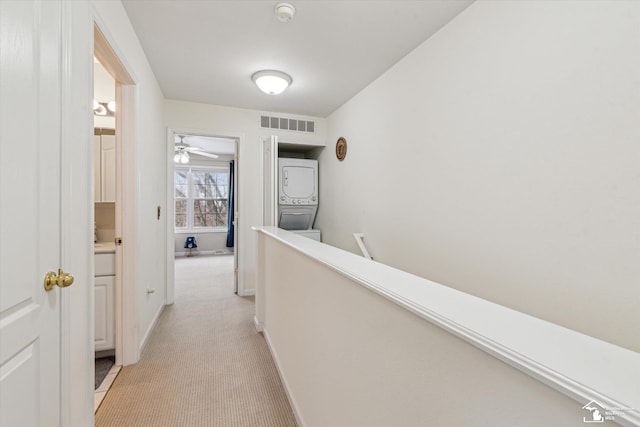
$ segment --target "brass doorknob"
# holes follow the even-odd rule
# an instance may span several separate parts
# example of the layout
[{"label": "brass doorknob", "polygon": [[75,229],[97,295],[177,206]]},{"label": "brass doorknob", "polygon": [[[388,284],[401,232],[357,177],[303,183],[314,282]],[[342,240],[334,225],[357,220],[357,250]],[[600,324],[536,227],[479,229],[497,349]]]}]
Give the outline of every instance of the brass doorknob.
[{"label": "brass doorknob", "polygon": [[61,269],[58,269],[58,273],[51,271],[46,274],[44,280],[44,287],[46,291],[50,291],[56,286],[63,288],[67,287],[73,284],[74,278],[72,274],[66,273]]}]

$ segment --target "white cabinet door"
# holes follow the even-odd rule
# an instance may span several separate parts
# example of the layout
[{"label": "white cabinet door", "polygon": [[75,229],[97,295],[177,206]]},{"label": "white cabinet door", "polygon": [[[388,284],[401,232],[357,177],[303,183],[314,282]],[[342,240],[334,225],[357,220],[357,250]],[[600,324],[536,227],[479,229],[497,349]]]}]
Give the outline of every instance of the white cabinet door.
[{"label": "white cabinet door", "polygon": [[100,135],[94,135],[94,199],[97,203],[98,202],[102,201],[102,193],[101,188],[102,184],[101,173],[101,142]]},{"label": "white cabinet door", "polygon": [[114,282],[115,276],[102,276],[100,277],[95,277],[94,287],[95,291],[95,351],[108,350],[113,349],[115,344],[114,326],[115,322],[114,313]]},{"label": "white cabinet door", "polygon": [[0,1],[0,198],[0,426],[60,426],[61,412],[61,307],[62,294],[69,291],[56,286],[48,292],[43,288],[43,278],[47,272],[61,267],[61,170],[59,162],[61,158],[61,1]]},{"label": "white cabinet door", "polygon": [[101,137],[101,179],[102,183],[101,187],[102,199],[103,202],[115,202],[116,196],[116,141],[114,135],[107,135],[103,134]]}]

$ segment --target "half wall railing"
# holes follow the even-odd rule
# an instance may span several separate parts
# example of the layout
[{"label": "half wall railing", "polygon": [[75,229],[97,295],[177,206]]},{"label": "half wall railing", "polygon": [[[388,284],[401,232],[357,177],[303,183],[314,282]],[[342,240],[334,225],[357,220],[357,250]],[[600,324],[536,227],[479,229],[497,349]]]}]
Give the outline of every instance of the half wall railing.
[{"label": "half wall railing", "polygon": [[256,298],[256,324],[263,330],[300,425],[308,427],[353,426],[411,426],[426,425],[469,426],[580,425],[597,417],[623,425],[640,426],[640,354],[356,255],[274,227],[255,228],[259,234],[258,288]]}]

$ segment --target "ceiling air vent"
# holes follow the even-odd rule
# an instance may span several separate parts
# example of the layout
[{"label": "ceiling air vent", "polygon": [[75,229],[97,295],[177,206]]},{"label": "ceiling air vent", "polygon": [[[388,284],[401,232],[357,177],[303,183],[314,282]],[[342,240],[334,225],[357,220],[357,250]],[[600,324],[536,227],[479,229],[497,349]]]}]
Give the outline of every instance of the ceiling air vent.
[{"label": "ceiling air vent", "polygon": [[286,130],[299,132],[314,133],[315,131],[315,122],[288,118],[265,116],[261,116],[260,121],[262,129],[263,128]]}]

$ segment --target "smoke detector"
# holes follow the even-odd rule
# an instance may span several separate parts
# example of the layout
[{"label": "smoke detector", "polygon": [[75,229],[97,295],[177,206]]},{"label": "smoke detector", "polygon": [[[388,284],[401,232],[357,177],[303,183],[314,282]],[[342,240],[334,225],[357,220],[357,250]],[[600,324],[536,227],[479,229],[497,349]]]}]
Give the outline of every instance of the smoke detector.
[{"label": "smoke detector", "polygon": [[295,8],[292,4],[288,3],[279,3],[275,5],[274,11],[279,21],[284,22],[288,22],[292,20],[295,14]]}]

